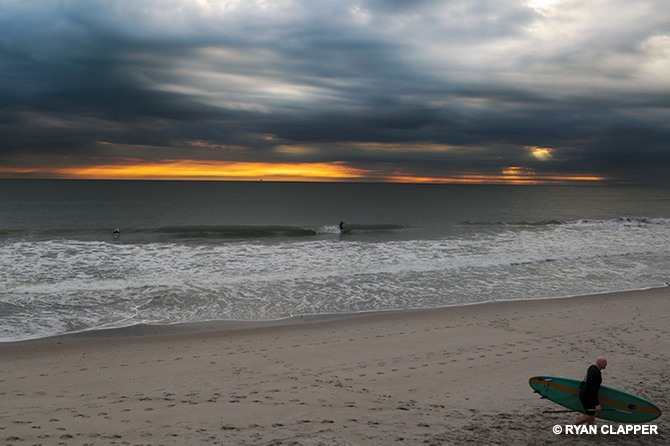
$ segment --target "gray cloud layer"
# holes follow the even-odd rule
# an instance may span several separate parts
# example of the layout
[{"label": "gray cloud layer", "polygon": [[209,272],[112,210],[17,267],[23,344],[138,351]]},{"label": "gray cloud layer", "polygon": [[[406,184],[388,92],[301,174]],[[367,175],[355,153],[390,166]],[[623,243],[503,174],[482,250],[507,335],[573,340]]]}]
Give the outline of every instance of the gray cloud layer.
[{"label": "gray cloud layer", "polygon": [[[632,181],[665,178],[670,159],[670,21],[664,1],[619,1],[578,2],[570,0],[327,1],[103,0],[19,1],[0,0],[0,161],[10,166],[46,160],[85,164],[97,159],[120,157],[287,162],[345,161],[352,166],[386,165],[412,174],[439,176],[465,171],[497,172],[508,166],[530,167],[537,172],[590,173]],[[532,158],[527,147],[551,147],[551,159]],[[280,147],[303,147],[290,154]]]}]

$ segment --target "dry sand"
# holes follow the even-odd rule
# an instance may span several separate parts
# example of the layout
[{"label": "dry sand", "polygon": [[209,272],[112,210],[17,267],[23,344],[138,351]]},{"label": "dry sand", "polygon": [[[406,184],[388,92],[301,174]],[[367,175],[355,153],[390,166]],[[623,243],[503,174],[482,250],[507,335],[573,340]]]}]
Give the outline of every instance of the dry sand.
[{"label": "dry sand", "polygon": [[532,375],[553,375],[580,378],[598,355],[606,355],[610,364],[603,374],[604,384],[642,396],[667,409],[670,374],[670,288],[542,301],[508,302],[429,310],[375,314],[315,323],[302,321],[280,326],[147,336],[124,336],[51,339],[0,345],[0,444],[13,445],[328,445],[404,445],[587,444],[591,445],[670,444],[670,423],[666,414],[651,423],[658,426],[658,435],[554,435],[552,425],[571,423],[579,414],[542,414],[543,410],[562,409],[532,392],[527,382]]}]

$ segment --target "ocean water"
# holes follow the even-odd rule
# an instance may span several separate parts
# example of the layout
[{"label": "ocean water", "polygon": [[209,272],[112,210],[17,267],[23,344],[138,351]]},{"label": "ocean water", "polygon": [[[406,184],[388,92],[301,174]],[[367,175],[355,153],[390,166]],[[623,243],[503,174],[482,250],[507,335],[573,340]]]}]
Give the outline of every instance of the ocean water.
[{"label": "ocean water", "polygon": [[157,325],[209,321],[269,321],[297,315],[345,314],[358,312],[440,307],[502,300],[539,299],[665,286],[670,274],[670,188],[604,187],[431,185],[396,184],[90,181],[0,180],[0,341],[14,341],[83,331],[151,324]]}]

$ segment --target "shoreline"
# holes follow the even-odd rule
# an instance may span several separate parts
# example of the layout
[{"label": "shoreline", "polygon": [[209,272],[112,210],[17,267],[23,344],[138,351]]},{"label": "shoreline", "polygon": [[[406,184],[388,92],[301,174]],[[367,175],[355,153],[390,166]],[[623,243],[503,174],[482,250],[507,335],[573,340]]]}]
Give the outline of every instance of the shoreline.
[{"label": "shoreline", "polygon": [[33,343],[54,340],[83,339],[121,338],[187,334],[204,334],[214,332],[226,332],[231,331],[260,329],[268,327],[287,326],[299,326],[305,324],[314,324],[370,316],[398,313],[405,313],[441,311],[446,311],[450,309],[484,306],[494,304],[531,303],[553,300],[565,300],[587,298],[602,296],[644,292],[652,290],[670,289],[670,283],[665,285],[651,286],[646,288],[617,291],[609,291],[584,295],[577,295],[507,300],[496,300],[458,304],[428,308],[393,309],[383,310],[371,310],[352,313],[340,313],[306,314],[270,320],[218,320],[194,322],[182,322],[167,324],[139,323],[134,325],[106,328],[95,328],[79,331],[32,338],[12,340],[0,340],[0,347],[7,344],[26,343]]},{"label": "shoreline", "polygon": [[[603,374],[603,384],[647,398],[665,411],[670,403],[670,329],[666,326],[670,311],[670,287],[549,299],[502,301],[430,309],[364,313],[342,318],[222,329],[218,323],[198,327],[197,331],[161,330],[140,335],[68,336],[0,343],[0,391],[4,401],[0,413],[0,438],[11,444],[160,444],[319,445],[331,446],[397,444],[572,444],[574,436],[552,434],[552,426],[570,424],[579,414],[542,414],[561,407],[536,396],[527,384],[532,375],[550,375],[580,378],[597,355],[607,356],[610,364]],[[670,428],[666,415],[654,420],[659,435],[588,435],[588,444],[668,444]]]}]

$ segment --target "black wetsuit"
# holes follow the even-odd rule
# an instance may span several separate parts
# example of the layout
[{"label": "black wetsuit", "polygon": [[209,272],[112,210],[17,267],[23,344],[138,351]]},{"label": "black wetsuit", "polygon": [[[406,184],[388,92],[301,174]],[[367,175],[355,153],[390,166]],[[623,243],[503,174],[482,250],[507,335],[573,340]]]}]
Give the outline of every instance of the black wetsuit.
[{"label": "black wetsuit", "polygon": [[602,377],[600,369],[596,365],[592,365],[588,368],[586,376],[580,387],[579,398],[585,410],[588,415],[595,415],[597,406],[599,405],[598,393],[602,381]]}]

